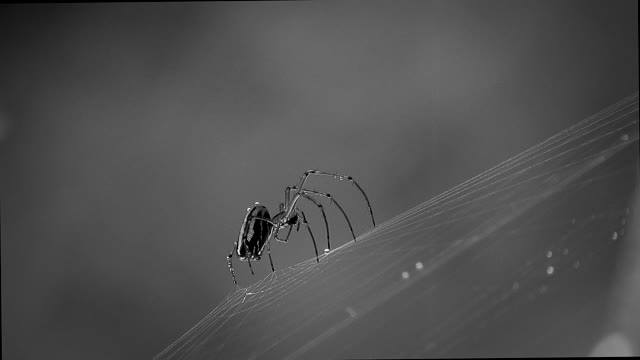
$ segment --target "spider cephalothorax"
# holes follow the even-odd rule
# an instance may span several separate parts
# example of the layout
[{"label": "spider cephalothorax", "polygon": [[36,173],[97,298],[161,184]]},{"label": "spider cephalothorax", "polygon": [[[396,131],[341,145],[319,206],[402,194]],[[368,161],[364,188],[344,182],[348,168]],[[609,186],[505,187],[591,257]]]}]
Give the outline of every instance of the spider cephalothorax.
[{"label": "spider cephalothorax", "polygon": [[[280,212],[271,218],[268,209],[256,202],[254,207],[248,209],[240,230],[238,239],[234,244],[232,251],[227,257],[229,267],[234,283],[237,284],[231,260],[234,252],[240,260],[248,261],[252,274],[251,261],[260,259],[265,247],[266,247],[272,270],[275,271],[270,251],[270,240],[274,238],[282,242],[287,242],[294,226],[298,232],[301,223],[306,227],[311,237],[314,247],[317,261],[319,262],[317,246],[312,232],[306,218],[305,213],[296,206],[298,200],[302,198],[307,200],[318,206],[322,213],[326,228],[327,240],[327,249],[330,250],[330,240],[328,223],[323,205],[311,196],[318,196],[330,199],[345,217],[355,242],[355,235],[351,224],[345,212],[335,199],[329,194],[303,188],[307,178],[311,175],[329,176],[341,180],[348,180],[358,188],[366,200],[371,216],[375,228],[375,222],[369,201],[365,193],[352,177],[315,170],[309,170],[304,173],[297,186],[287,186],[285,190],[285,202],[280,204]],[[288,228],[286,238],[282,239],[278,237],[279,230]]]}]

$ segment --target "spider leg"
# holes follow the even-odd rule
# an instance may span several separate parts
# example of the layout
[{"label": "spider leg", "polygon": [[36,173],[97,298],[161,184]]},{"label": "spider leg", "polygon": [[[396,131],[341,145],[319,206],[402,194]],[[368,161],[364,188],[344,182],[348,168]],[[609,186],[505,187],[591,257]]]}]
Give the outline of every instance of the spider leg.
[{"label": "spider leg", "polygon": [[327,247],[329,250],[331,249],[330,244],[330,239],[329,228],[325,211],[323,205],[310,196],[306,194],[303,193],[302,196],[303,197],[308,200],[315,204],[321,210],[322,214],[325,224],[326,228],[327,240]]},{"label": "spider leg", "polygon": [[256,275],[255,274],[253,270],[251,265],[251,261],[249,257],[247,257],[247,262],[248,260],[249,267],[251,271],[252,275]]},{"label": "spider leg", "polygon": [[236,249],[237,245],[237,241],[235,242],[234,243],[233,248],[232,250],[227,257],[228,265],[233,280],[235,285],[238,285],[236,279],[234,270],[232,264],[232,257]]},{"label": "spider leg", "polygon": [[[267,244],[266,244],[268,256],[270,261],[271,269],[272,267],[272,272],[276,272],[275,271],[273,263],[272,258],[270,251],[270,242],[271,241],[267,240]],[[277,230],[276,231],[277,233]]]},{"label": "spider leg", "polygon": [[306,227],[311,237],[314,247],[317,262],[319,263],[319,260],[317,247],[314,236],[307,221],[306,217],[303,211],[297,208],[296,207],[296,212],[300,212],[301,216],[302,214],[302,219],[303,223]]},{"label": "spider leg", "polygon": [[335,204],[342,213],[346,220],[351,231],[354,240],[355,242],[356,238],[350,221],[348,217],[343,209],[339,204],[330,194],[326,193],[319,192],[314,190],[302,189],[298,190],[303,194],[307,193],[325,197],[330,199],[333,204]]},{"label": "spider leg", "polygon": [[291,189],[295,189],[295,186],[287,186],[285,189],[285,197],[284,201],[285,209],[286,211],[286,207],[289,206],[290,202],[290,193]]},{"label": "spider leg", "polygon": [[281,239],[277,237],[277,233],[278,233],[276,230],[276,237],[275,235],[276,240],[283,242],[288,242],[288,240],[292,231],[292,227],[290,225],[288,233],[285,239]]},{"label": "spider leg", "polygon": [[310,175],[325,176],[329,176],[341,180],[347,180],[357,187],[362,194],[366,201],[369,209],[373,225],[375,228],[375,221],[371,206],[368,198],[366,194],[360,185],[350,176],[332,173],[316,170],[307,170],[303,175],[297,187],[298,189],[302,189],[307,179]]}]

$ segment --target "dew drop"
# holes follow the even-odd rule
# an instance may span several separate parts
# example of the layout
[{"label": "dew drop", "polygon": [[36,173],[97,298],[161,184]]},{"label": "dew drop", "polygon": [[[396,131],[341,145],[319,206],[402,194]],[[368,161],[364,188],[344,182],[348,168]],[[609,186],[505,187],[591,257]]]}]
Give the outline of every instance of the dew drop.
[{"label": "dew drop", "polygon": [[423,268],[423,263],[421,262],[416,262],[415,266],[417,270],[422,270]]},{"label": "dew drop", "polygon": [[249,206],[247,209],[247,211],[248,213],[251,209]]},{"label": "dew drop", "polygon": [[617,232],[614,231],[612,235],[612,238],[610,239],[615,240],[619,237],[618,236]]},{"label": "dew drop", "polygon": [[324,253],[327,254],[330,252],[330,249],[326,248],[325,250],[324,248]]},{"label": "dew drop", "polygon": [[409,273],[405,271],[405,272],[402,273],[402,278],[404,279],[408,279],[409,277]]},{"label": "dew drop", "polygon": [[550,251],[547,251],[546,256],[547,258],[551,258],[553,254],[552,251],[548,250]]},{"label": "dew drop", "polygon": [[547,275],[550,276],[554,274],[554,268],[553,266],[549,266],[546,271]]},{"label": "dew drop", "polygon": [[259,202],[256,202],[253,204],[258,205],[259,205]]}]

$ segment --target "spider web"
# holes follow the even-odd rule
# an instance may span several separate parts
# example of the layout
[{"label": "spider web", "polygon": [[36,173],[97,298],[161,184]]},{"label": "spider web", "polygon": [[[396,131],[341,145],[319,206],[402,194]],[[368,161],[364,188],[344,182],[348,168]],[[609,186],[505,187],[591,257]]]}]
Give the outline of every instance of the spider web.
[{"label": "spider web", "polygon": [[313,258],[275,272],[253,285],[233,292],[196,325],[158,355],[154,359],[415,357],[586,355],[602,332],[619,252],[631,238],[625,233],[628,221],[634,218],[629,203],[638,180],[638,92],[498,165],[372,229],[340,247],[322,255],[319,263]]}]

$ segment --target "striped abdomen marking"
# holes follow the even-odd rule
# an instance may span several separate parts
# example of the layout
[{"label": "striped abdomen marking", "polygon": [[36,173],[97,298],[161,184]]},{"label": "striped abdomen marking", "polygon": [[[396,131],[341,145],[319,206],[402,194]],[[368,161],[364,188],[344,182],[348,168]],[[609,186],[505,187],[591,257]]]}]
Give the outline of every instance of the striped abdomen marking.
[{"label": "striped abdomen marking", "polygon": [[248,212],[243,222],[239,235],[237,253],[240,260],[245,260],[249,258],[252,260],[256,259],[256,260],[260,259],[260,255],[265,244],[268,238],[273,225],[270,223],[260,219],[271,219],[270,215],[266,207],[260,205],[256,205]]}]

